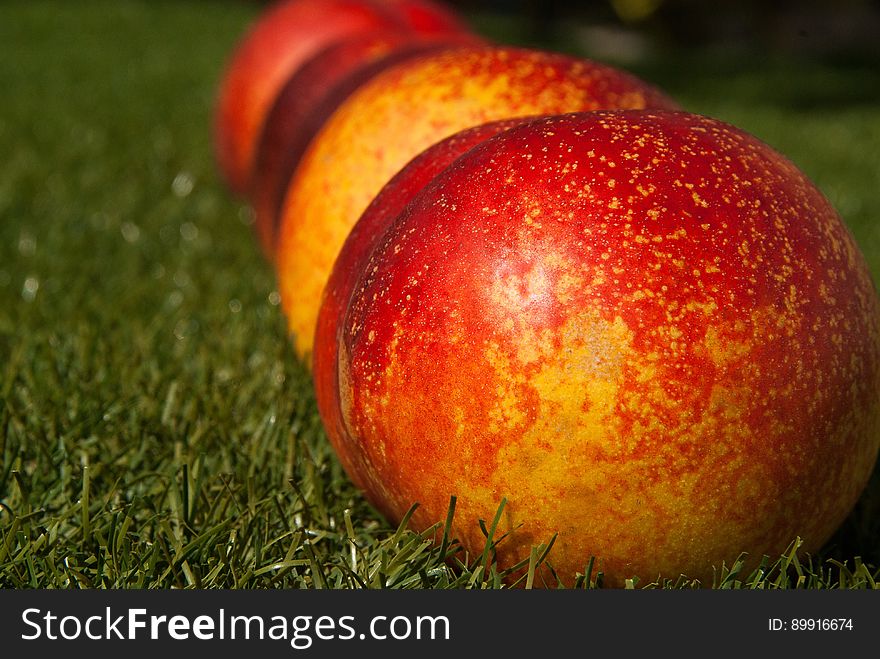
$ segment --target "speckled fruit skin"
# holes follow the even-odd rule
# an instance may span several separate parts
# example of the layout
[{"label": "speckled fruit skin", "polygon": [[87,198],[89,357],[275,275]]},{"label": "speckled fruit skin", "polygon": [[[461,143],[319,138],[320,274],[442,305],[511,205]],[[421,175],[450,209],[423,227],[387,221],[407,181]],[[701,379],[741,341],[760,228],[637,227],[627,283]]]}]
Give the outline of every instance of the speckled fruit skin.
[{"label": "speckled fruit skin", "polygon": [[712,566],[735,560],[740,553],[779,555],[797,535],[815,552],[843,521],[864,488],[877,456],[880,433],[880,321],[876,291],[859,248],[828,201],[791,162],[751,135],[712,119],[675,112],[624,111],[572,114],[529,122],[485,140],[456,160],[419,191],[356,264],[351,296],[341,304],[339,357],[315,375],[320,380],[336,369],[336,399],[321,406],[329,436],[348,474],[393,523],[418,501],[412,527],[425,528],[445,518],[450,495],[457,495],[455,533],[472,553],[485,544],[476,520],[491,520],[503,496],[509,501],[499,533],[512,533],[499,547],[499,562],[507,567],[559,532],[549,560],[566,585],[594,554],[612,586],[634,575],[644,581],[683,574],[712,584]]},{"label": "speckled fruit skin", "polygon": [[282,87],[265,119],[259,138],[247,196],[255,212],[255,227],[266,257],[274,261],[278,221],[287,185],[311,139],[334,110],[359,86],[386,68],[414,56],[448,47],[480,43],[481,39],[474,35],[450,33],[433,36],[415,33],[410,30],[385,30],[354,36],[335,43],[320,51],[298,69]]},{"label": "speckled fruit skin", "polygon": [[337,41],[376,30],[403,29],[426,35],[467,32],[466,26],[446,6],[427,0],[284,0],[269,7],[250,28],[236,47],[221,79],[214,117],[214,145],[218,168],[229,186],[237,194],[246,195],[255,154],[256,144],[263,121],[278,92],[290,75],[317,52]]},{"label": "speckled fruit skin", "polygon": [[322,292],[336,257],[351,228],[384,184],[412,158],[438,141],[468,127],[519,116],[539,115],[604,108],[678,107],[655,88],[622,71],[593,62],[548,52],[493,46],[454,48],[412,59],[385,70],[362,85],[329,118],[309,146],[291,180],[282,207],[276,260],[282,303],[300,357],[310,354]]}]

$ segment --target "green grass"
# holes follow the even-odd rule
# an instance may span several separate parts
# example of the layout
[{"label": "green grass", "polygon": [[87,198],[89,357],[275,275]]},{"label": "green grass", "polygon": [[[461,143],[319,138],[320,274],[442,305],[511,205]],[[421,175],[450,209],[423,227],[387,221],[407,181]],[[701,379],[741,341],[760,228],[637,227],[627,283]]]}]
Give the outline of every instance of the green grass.
[{"label": "green grass", "polygon": [[[287,339],[271,269],[261,257],[244,207],[229,196],[215,173],[210,141],[211,110],[218,78],[235,40],[260,6],[250,2],[129,2],[7,2],[0,5],[0,491],[0,586],[19,588],[139,587],[146,588],[502,587],[503,577],[487,552],[463,558],[441,527],[422,535],[390,526],[370,508],[342,472],[320,428],[308,373],[295,359]],[[734,122],[784,151],[814,179],[838,207],[865,252],[875,275],[880,274],[880,102],[880,73],[863,64],[778,60],[762,63],[679,57],[645,63],[637,72],[665,87],[688,108]],[[876,477],[855,511],[821,555],[769,557],[757,571],[745,573],[735,555],[717,575],[716,587],[865,588],[880,580],[880,486]],[[585,564],[578,586],[602,586],[598,564]],[[688,587],[694,584],[669,574],[653,587]]]}]

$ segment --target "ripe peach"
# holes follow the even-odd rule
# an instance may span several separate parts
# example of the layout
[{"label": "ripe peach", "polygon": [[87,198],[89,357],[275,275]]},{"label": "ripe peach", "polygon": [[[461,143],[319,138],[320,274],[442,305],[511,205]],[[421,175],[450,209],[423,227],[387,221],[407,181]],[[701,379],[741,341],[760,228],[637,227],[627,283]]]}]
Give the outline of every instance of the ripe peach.
[{"label": "ripe peach", "polygon": [[239,194],[246,193],[252,167],[257,138],[265,116],[283,84],[300,66],[321,49],[337,41],[356,35],[380,30],[403,29],[425,35],[466,32],[465,26],[450,10],[429,0],[285,0],[275,4],[262,14],[236,47],[221,80],[214,121],[214,142],[219,169],[233,191]]},{"label": "ripe peach", "polygon": [[510,533],[497,549],[502,567],[528,556],[530,547],[559,533],[549,561],[565,584],[595,555],[610,584],[684,574],[711,583],[712,567],[735,560],[740,551],[775,556],[799,535],[807,551],[817,551],[848,514],[869,479],[880,445],[880,305],[866,263],[846,227],[825,197],[791,162],[758,139],[722,122],[681,112],[605,111],[543,118],[508,129],[471,148],[427,183],[354,260],[339,256],[354,272],[340,278],[343,299],[326,298],[338,311],[338,355],[314,374],[335,395],[320,407],[330,438],[347,470],[375,506],[395,522],[417,501],[412,525],[422,529],[444,519],[451,494],[458,497],[455,533],[472,553],[480,551],[484,541],[476,520],[491,520],[502,497],[509,501],[499,534]]},{"label": "ripe peach", "polygon": [[462,129],[495,120],[524,116],[603,108],[675,107],[674,103],[652,87],[622,71],[585,60],[547,52],[492,46],[454,48],[407,60],[371,78],[342,103],[311,142],[290,183],[281,213],[279,241],[276,257],[283,306],[300,356],[310,353],[322,291],[337,254],[352,226],[387,180],[418,153],[438,141]]}]

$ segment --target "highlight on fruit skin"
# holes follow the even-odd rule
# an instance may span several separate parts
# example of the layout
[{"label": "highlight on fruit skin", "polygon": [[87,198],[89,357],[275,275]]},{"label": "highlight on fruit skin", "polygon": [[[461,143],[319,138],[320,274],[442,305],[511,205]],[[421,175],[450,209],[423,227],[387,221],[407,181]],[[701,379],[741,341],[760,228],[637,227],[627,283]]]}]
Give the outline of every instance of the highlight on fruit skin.
[{"label": "highlight on fruit skin", "polygon": [[780,554],[799,535],[807,552],[816,552],[845,519],[868,481],[880,447],[880,306],[868,268],[851,235],[826,198],[791,162],[755,137],[720,121],[681,112],[607,111],[544,118],[510,128],[474,146],[434,176],[358,255],[351,240],[339,260],[354,273],[333,278],[347,299],[334,299],[337,336],[318,333],[316,355],[338,338],[337,356],[314,367],[322,420],[345,470],[389,520],[398,521],[418,501],[410,526],[421,530],[445,519],[451,494],[457,496],[455,535],[471,553],[485,545],[477,520],[492,520],[502,498],[508,502],[498,535],[509,534],[497,547],[500,566],[510,566],[559,533],[548,560],[565,584],[595,555],[609,585],[683,575],[711,584],[713,569],[747,551],[752,561]]},{"label": "highlight on fruit skin", "polygon": [[453,48],[409,59],[369,79],[341,104],[314,137],[290,181],[282,207],[276,259],[282,305],[299,355],[304,358],[310,353],[322,292],[336,257],[351,228],[385,183],[411,159],[429,146],[460,130],[499,119],[607,108],[678,108],[677,104],[654,87],[625,72],[593,61],[543,51],[499,46]]},{"label": "highlight on fruit skin", "polygon": [[214,146],[218,169],[232,191],[242,196],[246,194],[255,155],[256,143],[262,123],[279,90],[288,78],[311,57],[327,46],[355,35],[384,30],[402,30],[427,36],[471,32],[465,24],[447,5],[431,0],[280,0],[265,10],[242,38],[234,50],[220,80],[214,118]]}]

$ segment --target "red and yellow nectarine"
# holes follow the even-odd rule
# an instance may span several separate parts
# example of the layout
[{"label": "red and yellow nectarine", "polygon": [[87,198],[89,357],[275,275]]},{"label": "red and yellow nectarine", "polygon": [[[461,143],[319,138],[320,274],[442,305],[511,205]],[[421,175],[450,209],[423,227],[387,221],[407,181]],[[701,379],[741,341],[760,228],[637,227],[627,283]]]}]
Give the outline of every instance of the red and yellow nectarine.
[{"label": "red and yellow nectarine", "polygon": [[503,567],[529,555],[530,546],[560,534],[548,560],[566,584],[595,555],[610,584],[686,574],[711,583],[712,569],[740,553],[779,555],[797,535],[811,552],[822,546],[852,508],[875,464],[880,443],[880,313],[877,294],[862,255],[832,205],[792,163],[753,136],[716,120],[678,112],[608,111],[545,118],[515,126],[474,146],[428,182],[359,254],[338,259],[353,275],[334,274],[344,300],[326,296],[338,314],[336,336],[318,332],[318,349],[339,338],[338,355],[315,366],[315,380],[323,386],[322,417],[345,469],[378,508],[396,522],[418,501],[412,524],[422,529],[444,519],[451,494],[458,498],[455,532],[469,551],[479,552],[485,543],[476,520],[491,520],[502,498],[508,499],[498,557]]}]

